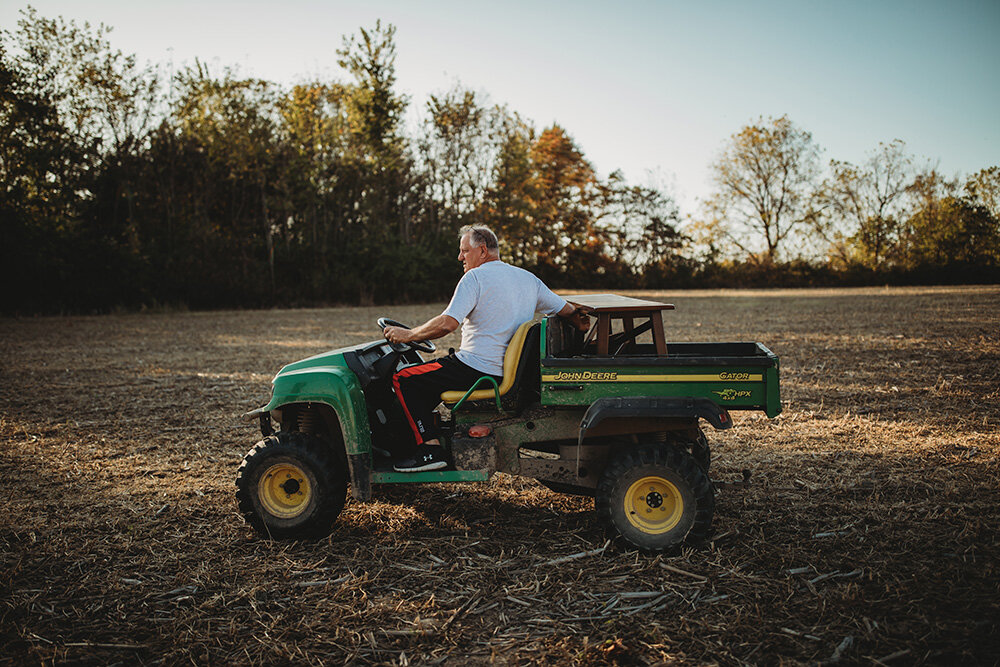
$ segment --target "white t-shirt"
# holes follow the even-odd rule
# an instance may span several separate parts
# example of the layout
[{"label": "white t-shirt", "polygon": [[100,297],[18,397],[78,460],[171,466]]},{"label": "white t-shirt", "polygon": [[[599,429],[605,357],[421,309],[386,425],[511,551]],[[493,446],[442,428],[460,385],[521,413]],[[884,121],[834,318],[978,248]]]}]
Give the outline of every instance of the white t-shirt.
[{"label": "white t-shirt", "polygon": [[465,364],[483,373],[500,376],[503,372],[503,359],[507,346],[520,324],[533,319],[536,312],[548,314],[559,312],[568,302],[554,293],[532,273],[495,259],[466,272],[457,285],[450,303],[443,313],[462,323],[462,343],[456,357]]}]

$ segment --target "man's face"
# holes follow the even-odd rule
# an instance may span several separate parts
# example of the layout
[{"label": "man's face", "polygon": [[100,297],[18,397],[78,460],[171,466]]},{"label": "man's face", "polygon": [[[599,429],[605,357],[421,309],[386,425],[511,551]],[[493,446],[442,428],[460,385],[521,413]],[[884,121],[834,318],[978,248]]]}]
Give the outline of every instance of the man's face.
[{"label": "man's face", "polygon": [[464,271],[466,272],[483,264],[486,260],[488,256],[488,251],[485,244],[477,247],[471,246],[468,234],[461,236],[458,258],[463,264]]}]

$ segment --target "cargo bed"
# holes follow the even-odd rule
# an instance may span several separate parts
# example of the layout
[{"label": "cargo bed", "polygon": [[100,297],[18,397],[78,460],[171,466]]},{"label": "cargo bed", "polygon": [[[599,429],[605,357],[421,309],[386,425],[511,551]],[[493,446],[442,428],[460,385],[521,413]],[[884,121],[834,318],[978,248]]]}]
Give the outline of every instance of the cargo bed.
[{"label": "cargo bed", "polygon": [[583,406],[608,396],[612,387],[615,396],[680,397],[707,398],[727,410],[762,410],[771,418],[780,413],[779,358],[766,347],[758,342],[666,342],[666,355],[658,354],[652,344],[632,344],[626,352],[613,355],[599,355],[592,344],[588,345],[555,318],[543,320],[541,360],[541,405]]}]

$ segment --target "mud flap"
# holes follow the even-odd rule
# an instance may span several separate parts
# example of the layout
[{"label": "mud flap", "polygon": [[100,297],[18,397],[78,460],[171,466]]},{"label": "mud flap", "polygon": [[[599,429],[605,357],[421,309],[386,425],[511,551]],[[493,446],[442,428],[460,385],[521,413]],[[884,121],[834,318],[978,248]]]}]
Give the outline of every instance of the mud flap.
[{"label": "mud flap", "polygon": [[361,502],[366,502],[370,500],[372,496],[371,483],[371,477],[370,454],[365,453],[361,454],[352,454],[347,456],[350,475],[352,497]]}]

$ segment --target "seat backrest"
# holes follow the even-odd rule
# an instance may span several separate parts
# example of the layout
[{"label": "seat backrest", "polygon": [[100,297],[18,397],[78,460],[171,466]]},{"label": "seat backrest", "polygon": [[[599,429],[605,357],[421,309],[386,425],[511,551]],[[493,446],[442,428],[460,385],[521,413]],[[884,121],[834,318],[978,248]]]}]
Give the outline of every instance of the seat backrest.
[{"label": "seat backrest", "polygon": [[[505,395],[515,384],[518,374],[518,368],[529,332],[533,325],[531,320],[520,325],[514,334],[505,352],[503,366],[503,379],[499,386],[499,391],[501,396]],[[470,401],[493,399],[495,395],[492,385],[480,385],[483,389],[477,389],[466,399]],[[447,403],[454,403],[460,400],[466,394],[465,390],[444,391],[441,395],[441,400]]]},{"label": "seat backrest", "polygon": [[537,323],[528,329],[526,337],[517,367],[514,385],[508,394],[503,400],[508,404],[504,406],[507,410],[514,409],[518,414],[527,406],[540,400],[541,379],[540,352],[541,324]]}]

